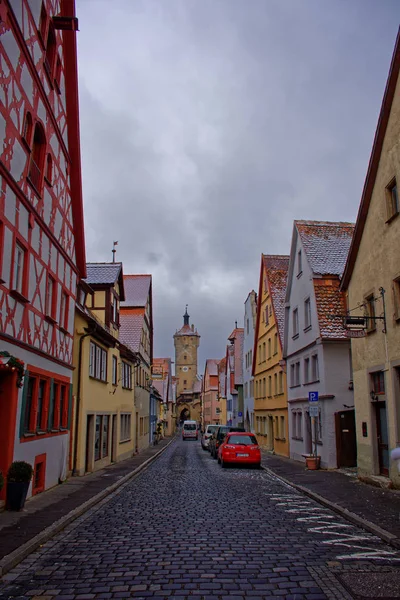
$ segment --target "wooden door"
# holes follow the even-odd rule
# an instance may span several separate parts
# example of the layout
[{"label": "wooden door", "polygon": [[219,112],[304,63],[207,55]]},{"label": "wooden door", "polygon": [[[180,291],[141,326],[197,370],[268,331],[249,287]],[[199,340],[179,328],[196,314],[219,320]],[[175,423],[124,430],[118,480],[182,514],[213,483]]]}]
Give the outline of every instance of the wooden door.
[{"label": "wooden door", "polygon": [[335,413],[336,438],[337,444],[337,463],[338,467],[353,467],[357,466],[357,450],[356,437],[355,414],[355,410],[348,410]]},{"label": "wooden door", "polygon": [[379,470],[380,474],[387,475],[389,474],[389,445],[388,430],[386,408],[386,402],[375,402],[376,427],[377,431],[377,442],[379,465]]}]

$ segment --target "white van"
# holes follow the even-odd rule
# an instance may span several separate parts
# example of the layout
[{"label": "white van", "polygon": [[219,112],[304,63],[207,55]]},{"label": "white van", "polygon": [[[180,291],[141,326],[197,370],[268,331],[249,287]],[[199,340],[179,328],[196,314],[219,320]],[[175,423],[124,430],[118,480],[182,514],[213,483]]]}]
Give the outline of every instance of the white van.
[{"label": "white van", "polygon": [[182,429],[182,440],[184,441],[187,439],[193,439],[197,440],[198,439],[198,435],[197,422],[193,420],[186,420],[188,421],[184,421]]}]

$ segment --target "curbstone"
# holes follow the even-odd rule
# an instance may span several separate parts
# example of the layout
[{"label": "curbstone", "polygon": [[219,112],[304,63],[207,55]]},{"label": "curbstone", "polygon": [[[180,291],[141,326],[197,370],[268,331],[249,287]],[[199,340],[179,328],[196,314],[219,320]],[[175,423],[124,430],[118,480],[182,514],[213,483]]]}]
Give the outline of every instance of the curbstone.
[{"label": "curbstone", "polygon": [[0,560],[0,578],[13,568],[40,546],[41,546],[79,517],[106,498],[136,476],[152,462],[162,454],[175,439],[175,435],[167,444],[155,454],[146,460],[134,470],[126,475],[85,502],[65,515],[21,546]]},{"label": "curbstone", "polygon": [[303,486],[296,484],[276,473],[271,469],[262,465],[262,469],[281,480],[287,484],[335,512],[339,514],[352,523],[359,526],[380,538],[387,543],[397,549],[400,549],[400,539],[395,535],[383,529],[371,522],[346,509],[335,503],[330,501],[316,493]]}]

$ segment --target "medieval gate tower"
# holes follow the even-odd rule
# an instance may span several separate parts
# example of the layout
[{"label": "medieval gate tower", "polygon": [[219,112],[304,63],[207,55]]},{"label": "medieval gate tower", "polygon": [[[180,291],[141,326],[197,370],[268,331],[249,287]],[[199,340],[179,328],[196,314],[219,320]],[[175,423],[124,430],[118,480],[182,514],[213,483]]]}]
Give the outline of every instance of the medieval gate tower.
[{"label": "medieval gate tower", "polygon": [[177,386],[177,398],[182,395],[189,395],[193,394],[197,377],[197,370],[198,366],[197,359],[197,353],[200,341],[200,336],[194,326],[189,324],[189,317],[186,304],[186,308],[184,316],[184,323],[181,329],[174,334],[175,358],[175,376],[179,378]]}]

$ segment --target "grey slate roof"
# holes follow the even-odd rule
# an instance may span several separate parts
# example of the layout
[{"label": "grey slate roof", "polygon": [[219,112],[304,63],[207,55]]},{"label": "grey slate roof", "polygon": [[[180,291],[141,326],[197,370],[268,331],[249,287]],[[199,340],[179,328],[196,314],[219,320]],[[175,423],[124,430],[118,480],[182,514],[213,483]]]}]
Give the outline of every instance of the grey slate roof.
[{"label": "grey slate roof", "polygon": [[120,272],[122,268],[122,263],[86,263],[87,274],[86,283],[90,285],[96,284],[111,285],[115,284],[119,276]]},{"label": "grey slate roof", "polygon": [[145,307],[147,303],[151,282],[152,276],[148,274],[141,274],[139,275],[124,275],[124,279],[125,301],[121,303],[121,307]]},{"label": "grey slate roof", "polygon": [[331,222],[309,221],[296,220],[295,223],[304,247],[311,268],[314,274],[327,275],[335,275],[342,276],[345,267],[354,229],[354,224],[345,222]]}]

